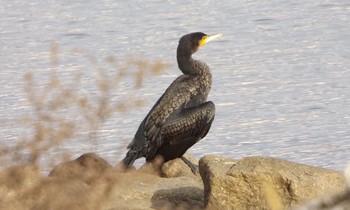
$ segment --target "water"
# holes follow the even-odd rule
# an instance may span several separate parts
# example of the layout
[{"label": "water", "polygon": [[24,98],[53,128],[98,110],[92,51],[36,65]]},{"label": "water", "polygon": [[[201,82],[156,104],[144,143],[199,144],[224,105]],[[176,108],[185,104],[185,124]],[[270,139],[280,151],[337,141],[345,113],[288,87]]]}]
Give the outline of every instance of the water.
[{"label": "water", "polygon": [[214,78],[213,87],[209,97],[217,106],[216,118],[207,137],[189,150],[198,157],[208,154],[216,154],[237,158],[255,155],[276,157],[307,164],[341,170],[349,163],[350,137],[350,25],[350,4],[347,0],[269,1],[159,1],[89,1],[34,1],[2,0],[0,8],[0,70],[0,88],[1,144],[11,145],[24,135],[30,135],[29,130],[14,120],[27,115],[31,111],[24,91],[23,75],[27,72],[34,72],[41,86],[46,81],[52,66],[50,59],[50,45],[53,41],[59,45],[59,63],[55,67],[61,78],[69,80],[77,72],[84,71],[84,91],[88,93],[96,91],[90,88],[95,82],[95,69],[87,59],[74,53],[77,49],[98,59],[101,67],[109,65],[101,61],[112,54],[119,59],[133,57],[151,60],[163,60],[172,66],[158,76],[147,77],[142,89],[135,90],[130,80],[121,83],[113,99],[120,102],[130,95],[147,100],[145,105],[125,113],[117,113],[107,122],[99,134],[100,140],[92,144],[85,141],[76,141],[61,146],[52,153],[68,149],[76,156],[89,151],[96,152],[113,163],[121,159],[125,153],[124,147],[133,136],[139,124],[150,108],[166,88],[179,74],[175,60],[175,51],[179,37],[189,32],[202,31],[208,34],[222,32],[225,38],[209,44],[199,51],[194,57],[204,60],[211,67]]}]

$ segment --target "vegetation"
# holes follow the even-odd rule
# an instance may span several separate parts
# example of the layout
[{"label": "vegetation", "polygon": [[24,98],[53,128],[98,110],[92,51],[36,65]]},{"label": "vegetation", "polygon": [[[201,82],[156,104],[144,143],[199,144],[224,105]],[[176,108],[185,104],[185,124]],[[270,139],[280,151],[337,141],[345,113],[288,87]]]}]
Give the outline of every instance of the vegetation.
[{"label": "vegetation", "polygon": [[[63,79],[58,71],[59,60],[61,55],[58,44],[53,43],[50,48],[51,67],[49,72],[48,81],[39,81],[36,74],[29,72],[24,75],[25,84],[24,89],[31,111],[23,118],[18,120],[19,125],[31,128],[31,136],[20,137],[17,143],[11,146],[3,144],[0,150],[0,162],[1,166],[0,177],[0,209],[34,209],[38,210],[57,209],[100,209],[104,198],[108,197],[108,186],[115,182],[109,179],[102,183],[91,186],[87,191],[80,180],[68,180],[64,181],[45,177],[41,175],[42,163],[40,159],[52,150],[62,144],[77,138],[84,139],[90,143],[99,143],[98,132],[105,122],[117,112],[122,112],[142,105],[143,101],[136,98],[131,100],[115,100],[120,82],[124,80],[132,80],[136,89],[142,87],[143,79],[147,76],[158,74],[168,66],[161,61],[151,62],[140,59],[130,59],[126,61],[118,61],[116,57],[110,56],[104,59],[104,67],[100,67],[98,59],[79,50],[75,50],[75,53],[86,59],[90,65],[96,72],[96,79],[94,84],[89,84],[97,92],[93,94],[83,89],[84,72],[79,71],[71,75],[69,80]],[[51,168],[59,162],[66,160],[73,154],[63,152],[49,160],[45,160],[45,164],[50,164]]]},{"label": "vegetation", "polygon": [[[61,79],[59,73],[56,69],[59,62],[60,53],[58,44],[53,43],[50,48],[50,55],[52,67],[47,81],[42,85],[34,73],[30,72],[24,75],[25,85],[24,90],[32,111],[26,118],[18,120],[32,129],[32,135],[24,137],[14,146],[1,148],[0,155],[1,165],[32,164],[37,164],[41,156],[51,149],[67,141],[72,141],[77,138],[78,133],[87,133],[87,136],[79,137],[93,142],[98,141],[97,133],[106,121],[116,112],[122,112],[142,105],[143,101],[138,99],[128,100],[123,99],[113,100],[118,90],[119,83],[127,78],[132,78],[136,89],[142,87],[143,80],[146,76],[158,74],[168,66],[160,61],[154,62],[138,59],[130,59],[126,61],[119,61],[113,56],[109,56],[104,60],[109,68],[100,67],[96,58],[76,50],[76,52],[87,59],[90,64],[96,71],[97,77],[92,89],[98,90],[95,95],[83,90],[82,83],[84,76],[84,72],[73,73],[70,81]],[[66,157],[70,154],[60,154],[61,157]]]}]

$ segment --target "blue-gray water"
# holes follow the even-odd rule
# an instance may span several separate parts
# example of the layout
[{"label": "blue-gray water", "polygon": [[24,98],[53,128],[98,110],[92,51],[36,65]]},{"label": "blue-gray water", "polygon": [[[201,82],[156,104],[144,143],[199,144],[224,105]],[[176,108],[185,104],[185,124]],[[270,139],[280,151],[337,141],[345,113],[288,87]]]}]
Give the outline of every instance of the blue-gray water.
[{"label": "blue-gray water", "polygon": [[[125,153],[126,142],[131,140],[139,124],[150,108],[166,88],[180,73],[177,68],[175,55],[178,39],[187,32],[202,31],[209,34],[220,32],[225,35],[222,39],[208,44],[195,54],[196,58],[204,60],[212,69],[214,80],[209,99],[215,102],[217,109],[216,117],[208,136],[189,151],[198,157],[211,153],[237,158],[255,155],[276,157],[307,164],[342,170],[349,161],[350,139],[350,6],[349,0],[245,1],[177,1],[173,0],[135,1],[62,1],[46,0],[38,1],[1,0],[0,9],[0,90],[1,144],[11,145],[29,132],[14,120],[24,116],[31,110],[25,96],[23,74],[32,71],[39,80],[45,81],[51,68],[49,47],[53,41],[59,45],[59,64],[55,67],[62,78],[69,78],[79,71],[85,72],[84,82],[85,92],[96,91],[88,88],[95,84],[95,70],[86,59],[72,53],[77,49],[102,60],[111,54],[120,59],[131,57],[147,59],[151,61],[162,60],[172,65],[160,75],[147,77],[141,90],[135,90],[129,81],[120,83],[116,94],[112,97],[116,101],[132,96],[146,100],[146,105],[125,113],[116,113],[99,132],[100,140],[94,144],[84,141],[77,141],[61,146],[61,150],[69,149],[76,156],[88,151],[96,152],[113,163],[121,159]],[[51,154],[61,151],[53,150]],[[102,67],[108,64],[101,62]]]}]

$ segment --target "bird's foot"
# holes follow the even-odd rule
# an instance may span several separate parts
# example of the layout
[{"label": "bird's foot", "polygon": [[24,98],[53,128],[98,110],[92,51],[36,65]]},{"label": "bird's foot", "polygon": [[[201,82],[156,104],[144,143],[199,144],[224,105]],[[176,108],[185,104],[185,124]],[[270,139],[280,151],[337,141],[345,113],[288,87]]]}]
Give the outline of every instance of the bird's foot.
[{"label": "bird's foot", "polygon": [[185,163],[189,166],[191,170],[194,175],[197,175],[198,171],[198,166],[193,164],[194,163],[192,163],[186,158],[182,156],[181,158],[184,162]]}]

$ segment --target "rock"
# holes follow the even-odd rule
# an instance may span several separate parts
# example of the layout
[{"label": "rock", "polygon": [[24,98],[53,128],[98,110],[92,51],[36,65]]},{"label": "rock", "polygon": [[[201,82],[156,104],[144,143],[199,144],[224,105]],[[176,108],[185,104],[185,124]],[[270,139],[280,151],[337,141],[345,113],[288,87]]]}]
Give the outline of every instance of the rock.
[{"label": "rock", "polygon": [[[114,179],[117,176],[118,187],[113,187],[112,193],[114,202],[110,205],[112,210],[121,209],[199,209],[203,208],[204,195],[203,186],[199,173],[197,176],[193,174],[190,168],[180,159],[177,159],[164,163],[159,174],[159,164],[161,164],[161,160],[155,163],[144,164],[139,170],[129,170],[128,173],[115,173]],[[185,157],[187,158],[193,163],[197,165],[198,161],[193,156],[186,154]],[[116,205],[119,208],[115,208]]]},{"label": "rock", "polygon": [[204,195],[202,184],[188,177],[162,178],[154,175],[137,172],[130,173],[116,174],[105,183],[109,183],[109,189],[110,187],[108,198],[108,210],[127,209],[172,209],[180,207],[183,209],[198,209],[202,207]]},{"label": "rock", "polygon": [[273,158],[259,157],[247,157],[239,161],[215,156],[206,156],[199,160],[200,173],[204,183],[205,205],[208,209],[287,209],[294,206],[328,192],[338,190],[344,188],[344,180],[342,175],[338,172],[321,168],[313,167]]},{"label": "rock", "polygon": [[179,187],[181,188],[169,189],[163,189],[156,191],[152,197],[152,203],[153,203],[152,207],[159,209],[159,208],[164,209],[183,209],[181,210],[188,209],[190,210],[195,209],[201,209],[203,208],[203,204],[204,198],[203,189],[195,187]]},{"label": "rock", "polygon": [[41,177],[39,172],[39,168],[35,165],[20,165],[16,166],[12,166],[0,172],[0,204],[3,204],[5,202],[10,202],[15,200],[22,196],[35,187],[41,181]]},{"label": "rock", "polygon": [[[146,170],[131,170],[126,173],[119,173],[103,159],[94,154],[89,153],[83,155],[75,160],[60,164],[52,170],[49,177],[41,177],[38,166],[16,166],[0,171],[0,209],[13,210],[29,210],[33,209],[42,210],[59,210],[63,209],[76,210],[80,209],[93,210],[115,210],[124,209],[128,210],[175,209],[288,209],[317,196],[320,194],[338,189],[337,193],[322,198],[301,207],[300,210],[335,209],[331,207],[349,208],[350,190],[341,190],[344,185],[344,180],[341,174],[337,172],[320,168],[312,167],[272,158],[253,157],[236,160],[215,156],[205,156],[199,162],[200,174],[204,181],[192,174],[191,170],[180,159],[172,161],[163,166],[162,171],[168,178],[158,176]],[[196,161],[187,156],[192,162]]]},{"label": "rock", "polygon": [[347,190],[330,194],[313,200],[312,201],[297,208],[294,209],[296,210],[338,210],[343,209],[341,210],[346,210],[350,209],[350,188],[347,189]]},{"label": "rock", "polygon": [[13,210],[21,209],[22,210],[29,210],[34,209],[41,210],[50,209],[54,210],[65,209],[77,210],[81,209],[92,210],[97,208],[99,204],[96,200],[97,196],[94,196],[94,192],[89,190],[88,185],[79,180],[67,180],[42,177],[39,172],[39,167],[32,165],[25,166],[19,166],[11,167],[2,171],[0,174],[0,209]]},{"label": "rock", "polygon": [[20,209],[25,210],[35,209],[40,210],[48,209],[55,210],[64,209],[77,210],[81,209],[92,210],[97,209],[103,204],[99,202],[99,196],[96,196],[96,194],[87,184],[80,180],[71,180],[67,179],[51,178],[43,177],[40,183],[34,188],[29,191],[22,197],[17,201],[20,201],[22,206]]},{"label": "rock", "polygon": [[[148,168],[145,166],[137,172],[135,169],[128,170],[128,173],[117,173],[118,166],[115,170],[103,159],[94,154],[89,153],[81,156],[75,160],[62,163],[57,166],[50,172],[49,177],[71,181],[82,181],[88,184],[88,190],[83,194],[88,196],[92,193],[94,199],[90,198],[90,200],[97,200],[96,204],[103,203],[95,209],[115,210],[120,209],[138,209],[142,210],[158,208],[165,209],[172,209],[180,207],[182,209],[197,209],[202,208],[204,196],[203,186],[200,178],[195,180],[194,175],[186,177],[180,177],[164,178],[157,176],[152,167]],[[169,171],[176,171],[168,167]],[[188,169],[192,174],[191,170],[187,167]],[[181,169],[179,174],[182,174]]]},{"label": "rock", "polygon": [[50,177],[54,177],[68,179],[77,179],[82,180],[88,183],[93,179],[99,176],[112,171],[113,169],[111,165],[105,160],[97,155],[93,153],[87,153],[82,155],[76,159],[71,161],[64,162],[56,166],[49,174]]},{"label": "rock", "polygon": [[346,184],[346,188],[343,192],[342,190],[334,193],[330,193],[324,196],[320,197],[317,198],[295,209],[296,210],[317,210],[324,209],[322,210],[350,209],[350,164],[345,171],[344,178],[345,176]]},{"label": "rock", "polygon": [[49,177],[44,177],[40,175],[38,167],[28,166],[17,166],[1,171],[0,176],[0,209],[15,210],[19,209],[26,210],[35,209],[40,210],[44,210],[48,209],[55,210],[67,209],[74,210],[82,209],[91,210],[97,209],[101,210],[138,209],[142,210],[151,209],[172,209],[176,208],[187,209],[200,209],[203,204],[204,193],[202,183],[188,177],[163,178],[155,175],[142,173],[138,171],[133,171],[129,173],[118,173],[112,170],[110,165],[101,158],[94,154],[85,154],[75,160],[61,163],[52,170]]}]

